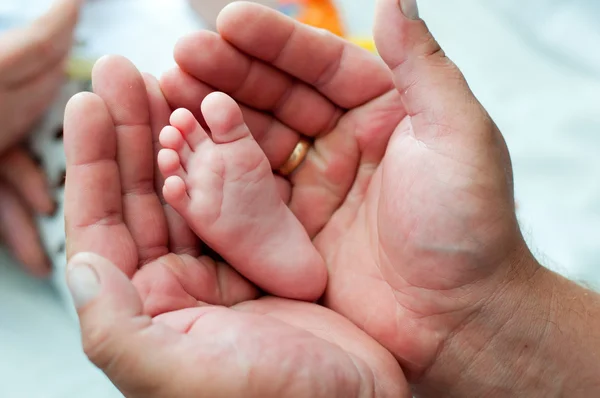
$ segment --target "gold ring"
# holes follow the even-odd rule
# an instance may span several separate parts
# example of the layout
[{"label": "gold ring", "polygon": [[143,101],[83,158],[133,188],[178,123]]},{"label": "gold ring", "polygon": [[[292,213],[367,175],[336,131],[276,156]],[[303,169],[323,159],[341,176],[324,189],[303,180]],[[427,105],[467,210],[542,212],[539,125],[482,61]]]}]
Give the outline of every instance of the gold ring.
[{"label": "gold ring", "polygon": [[310,148],[311,144],[307,139],[301,138],[297,144],[289,157],[282,167],[279,168],[279,173],[284,176],[288,176],[294,172],[302,163],[305,159],[307,155]]}]

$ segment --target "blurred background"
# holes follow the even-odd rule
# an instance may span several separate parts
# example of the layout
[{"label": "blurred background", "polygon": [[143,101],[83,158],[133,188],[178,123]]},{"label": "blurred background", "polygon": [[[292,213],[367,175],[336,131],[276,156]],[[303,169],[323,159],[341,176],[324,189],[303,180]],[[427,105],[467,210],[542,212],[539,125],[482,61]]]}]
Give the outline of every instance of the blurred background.
[{"label": "blurred background", "polygon": [[[516,197],[521,224],[532,249],[544,265],[593,288],[600,288],[600,155],[600,51],[600,3],[596,0],[420,0],[421,14],[447,53],[461,68],[476,95],[488,110],[506,137],[514,165]],[[77,327],[63,284],[64,249],[60,183],[55,185],[60,210],[53,216],[40,219],[40,232],[57,270],[51,280],[40,281],[27,276],[5,252],[0,252],[0,398],[24,398],[119,397],[118,392],[87,361],[81,352]],[[76,30],[77,46],[73,53],[81,60],[91,60],[108,53],[126,55],[143,71],[159,75],[173,65],[172,48],[179,37],[200,28],[211,28],[220,7],[228,0],[196,0],[192,7],[186,0],[97,0],[86,2]],[[59,129],[65,100],[74,92],[88,87],[84,78],[65,88],[32,138],[32,148],[43,161],[50,179],[60,179],[62,163],[60,141],[46,139],[45,130]],[[371,33],[375,0],[337,0],[337,4],[348,37],[368,47]],[[24,1],[0,0],[0,31],[27,24],[50,8],[51,0],[27,0],[27,8]],[[71,77],[85,76],[86,62]]]}]

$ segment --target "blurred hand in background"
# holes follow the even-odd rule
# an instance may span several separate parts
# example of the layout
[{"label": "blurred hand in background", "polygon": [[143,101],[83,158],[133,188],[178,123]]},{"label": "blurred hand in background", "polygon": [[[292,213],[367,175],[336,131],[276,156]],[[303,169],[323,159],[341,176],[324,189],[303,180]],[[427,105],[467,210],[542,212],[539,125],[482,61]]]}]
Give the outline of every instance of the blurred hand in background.
[{"label": "blurred hand in background", "polygon": [[65,79],[65,73],[82,0],[57,0],[48,12],[27,26],[0,33],[0,241],[7,245],[12,254],[33,274],[43,276],[50,271],[49,261],[42,247],[33,218],[34,213],[51,214],[55,208],[43,172],[27,152],[19,146],[55,100]]}]

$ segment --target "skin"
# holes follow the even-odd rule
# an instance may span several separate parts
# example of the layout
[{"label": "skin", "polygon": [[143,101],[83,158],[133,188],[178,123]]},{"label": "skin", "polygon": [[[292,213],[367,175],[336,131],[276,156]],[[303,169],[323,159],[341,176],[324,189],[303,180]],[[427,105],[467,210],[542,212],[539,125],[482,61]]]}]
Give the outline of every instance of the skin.
[{"label": "skin", "polygon": [[18,148],[13,148],[0,157],[0,241],[5,243],[16,259],[33,275],[42,277],[48,274],[50,270],[50,265],[41,244],[32,213],[45,214],[52,214],[55,209],[55,205],[50,194],[45,174],[35,163],[25,150]]},{"label": "skin", "polygon": [[[359,326],[392,353],[414,381],[434,362],[437,352],[452,332],[481,307],[506,278],[508,257],[523,245],[514,214],[509,158],[499,132],[469,90],[457,68],[441,52],[423,22],[405,19],[395,1],[380,1],[375,38],[385,62],[335,36],[297,24],[284,16],[254,4],[238,3],[228,7],[218,18],[220,36],[205,31],[180,40],[174,54],[180,68],[165,75],[160,86],[171,106],[198,110],[204,96],[216,89],[227,92],[243,105],[244,118],[275,169],[283,163],[301,134],[316,138],[314,148],[303,165],[290,179],[288,205],[307,230],[329,267],[330,279],[324,303]],[[147,98],[141,78],[126,61],[108,57],[97,64],[93,74],[95,96],[79,95],[70,103],[65,122],[65,140],[68,162],[66,194],[69,253],[96,252],[119,266],[137,288],[146,315],[155,316],[209,304],[230,305],[256,298],[258,291],[225,264],[215,264],[199,254],[199,242],[170,208],[163,207],[159,193],[163,183],[153,165],[158,149],[156,135],[168,122],[169,110],[153,80],[146,77]],[[319,62],[300,63],[309,54]],[[109,374],[119,381],[124,375]],[[265,62],[251,61],[250,55]],[[378,312],[370,310],[377,302]]]},{"label": "skin", "polygon": [[[210,129],[210,137],[187,109],[176,110],[170,117],[171,125],[162,130],[159,139],[163,148],[156,157],[159,168],[166,179],[162,191],[164,198],[185,220],[190,227],[205,243],[218,252],[240,273],[267,293],[279,297],[305,301],[316,301],[323,295],[327,280],[327,271],[323,261],[302,225],[282,200],[268,160],[244,123],[240,109],[234,100],[222,93],[215,93],[204,99],[201,108]],[[282,265],[281,258],[288,258]]]},{"label": "skin", "polygon": [[485,110],[473,96],[459,70],[442,52],[422,21],[407,19],[393,0],[383,0],[378,3],[375,37],[382,60],[332,35],[303,26],[260,6],[244,3],[227,7],[218,20],[219,34],[200,32],[180,40],[174,54],[180,68],[165,74],[160,85],[171,106],[192,109],[201,121],[197,104],[212,90],[223,90],[243,105],[246,122],[276,169],[283,163],[301,134],[315,138],[315,144],[304,165],[291,177],[289,206],[304,225],[329,267],[330,280],[323,303],[356,323],[394,354],[412,380],[417,380],[430,367],[447,338],[480,309],[509,276],[513,259],[529,255],[515,217],[510,159],[501,134]]},{"label": "skin", "polygon": [[[94,363],[101,368],[127,397],[214,397],[218,396],[281,397],[409,397],[408,387],[398,364],[388,352],[348,320],[318,305],[275,298],[247,299],[258,296],[256,289],[225,264],[216,264],[207,257],[193,257],[185,251],[170,251],[168,245],[188,236],[189,230],[178,229],[179,216],[163,207],[153,177],[152,124],[148,110],[154,106],[167,110],[167,105],[157,89],[157,82],[147,77],[150,107],[141,75],[126,59],[110,56],[99,61],[93,72],[98,94],[81,93],[70,101],[65,115],[65,148],[68,161],[66,191],[66,218],[69,256],[80,253],[70,261],[96,265],[92,272],[102,285],[100,293],[111,298],[90,303],[79,302],[84,348]],[[177,295],[188,290],[195,298],[186,302]],[[69,284],[80,278],[69,272]],[[84,296],[97,288],[82,289]],[[273,381],[273,374],[280,374],[278,381]],[[322,374],[333,376],[323,381]]]},{"label": "skin", "polygon": [[56,2],[48,12],[28,26],[7,31],[0,35],[0,136],[0,241],[6,244],[17,260],[33,275],[44,276],[50,272],[50,264],[43,249],[32,215],[36,213],[49,215],[54,212],[56,206],[53,201],[42,171],[26,151],[17,146],[49,107],[59,91],[64,81],[65,66],[72,44],[73,34],[81,4],[81,0],[61,0]]},{"label": "skin", "polygon": [[[397,0],[379,0],[375,36],[383,61],[329,34],[305,27],[255,4],[237,3],[223,10],[218,20],[219,34],[201,32],[181,40],[174,53],[180,67],[163,77],[160,88],[147,76],[146,87],[131,64],[120,58],[104,58],[94,69],[95,93],[73,98],[66,115],[67,185],[67,231],[71,258],[68,277],[79,310],[85,353],[129,396],[410,396],[399,366],[421,396],[560,396],[573,391],[584,397],[597,394],[597,335],[598,320],[599,298],[543,269],[533,258],[523,240],[515,217],[510,159],[500,132],[470,91],[458,69],[445,56],[421,20],[409,20],[400,11]],[[284,162],[301,134],[315,138],[308,158],[287,183],[282,196],[308,232],[329,267],[329,284],[321,306],[268,297],[256,300],[257,292],[228,265],[210,263],[200,255],[200,244],[157,193],[163,182],[152,165],[158,149],[155,136],[167,123],[170,108],[184,107],[198,113],[203,97],[216,90],[227,92],[243,106],[244,118],[275,170]],[[575,326],[555,327],[573,321]]]}]

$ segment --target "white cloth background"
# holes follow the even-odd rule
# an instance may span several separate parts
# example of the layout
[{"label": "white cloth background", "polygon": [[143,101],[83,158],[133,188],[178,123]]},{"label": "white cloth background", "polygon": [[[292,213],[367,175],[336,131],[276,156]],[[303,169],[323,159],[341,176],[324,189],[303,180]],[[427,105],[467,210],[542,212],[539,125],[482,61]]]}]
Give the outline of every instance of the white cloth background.
[{"label": "white cloth background", "polygon": [[[600,288],[600,157],[595,156],[600,148],[600,54],[595,50],[600,44],[600,4],[595,0],[531,0],[525,3],[517,0],[420,0],[422,15],[447,52],[462,69],[476,94],[491,113],[506,137],[513,159],[520,218],[530,245],[543,263],[575,279]],[[63,300],[62,274],[55,278],[56,283],[45,283],[28,279],[0,252],[0,398],[32,398],[119,397],[118,393],[81,355],[76,325]],[[183,0],[95,0],[87,5],[79,30],[90,54],[120,53],[129,57],[144,71],[159,74],[172,64],[171,50],[177,38],[199,26]],[[371,31],[374,0],[340,0],[352,33],[368,35]],[[28,0],[28,9],[24,11],[22,0],[1,0],[0,5],[0,27],[31,18],[49,4],[49,0]],[[44,232],[51,240],[62,235],[62,222],[53,222]]]}]

